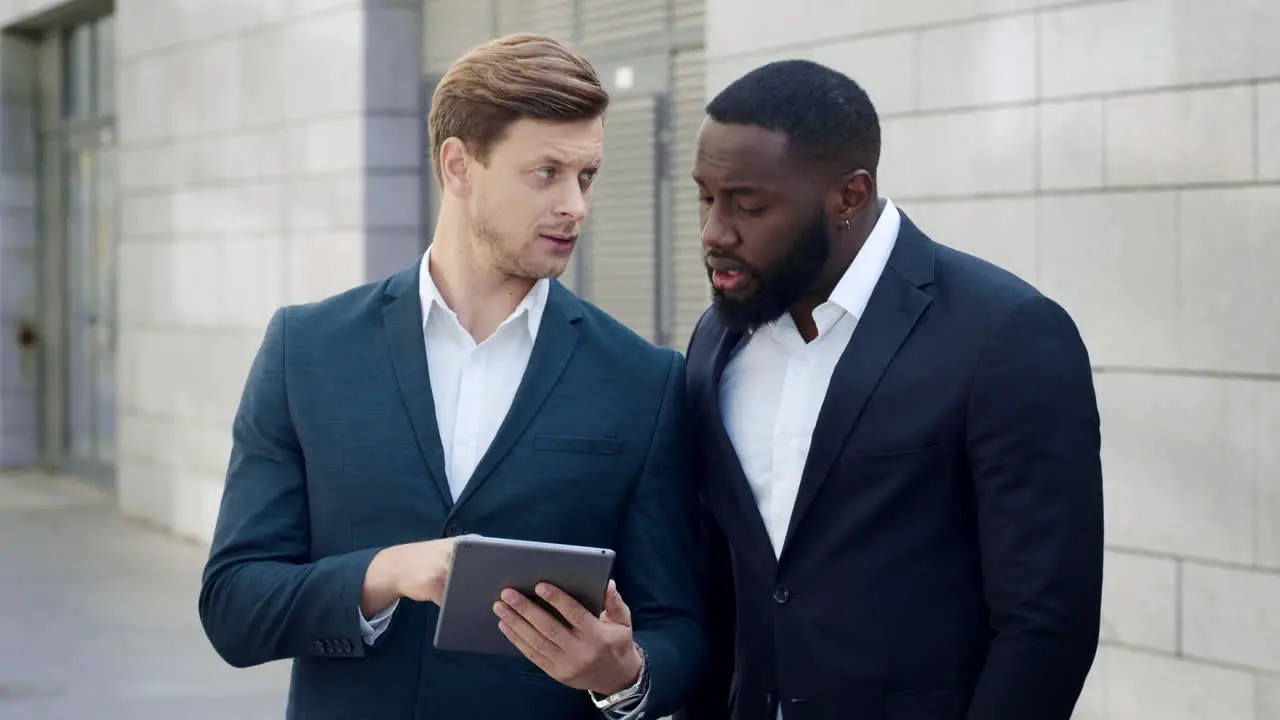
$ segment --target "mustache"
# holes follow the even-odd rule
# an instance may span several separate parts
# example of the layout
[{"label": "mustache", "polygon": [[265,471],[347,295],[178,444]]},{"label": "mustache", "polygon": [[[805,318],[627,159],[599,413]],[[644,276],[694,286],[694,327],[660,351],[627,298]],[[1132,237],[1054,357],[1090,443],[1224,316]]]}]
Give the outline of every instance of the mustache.
[{"label": "mustache", "polygon": [[577,237],[580,233],[580,228],[576,226],[566,226],[551,228],[545,228],[538,231],[539,234],[558,236]]},{"label": "mustache", "polygon": [[732,272],[741,272],[758,278],[762,274],[753,266],[737,257],[723,253],[704,253],[704,263],[709,271]]}]

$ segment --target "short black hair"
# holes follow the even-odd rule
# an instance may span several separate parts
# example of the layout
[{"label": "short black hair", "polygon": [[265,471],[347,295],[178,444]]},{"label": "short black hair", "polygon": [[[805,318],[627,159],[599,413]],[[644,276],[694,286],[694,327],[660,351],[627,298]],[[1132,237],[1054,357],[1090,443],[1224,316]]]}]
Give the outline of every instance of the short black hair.
[{"label": "short black hair", "polygon": [[768,63],[751,71],[735,81],[714,97],[706,106],[707,116],[719,123],[759,126],[786,135],[791,146],[820,162],[841,164],[840,172],[864,168],[875,178],[880,154],[881,138],[878,115],[868,95],[860,85],[848,76],[819,63],[807,60],[790,59]]}]

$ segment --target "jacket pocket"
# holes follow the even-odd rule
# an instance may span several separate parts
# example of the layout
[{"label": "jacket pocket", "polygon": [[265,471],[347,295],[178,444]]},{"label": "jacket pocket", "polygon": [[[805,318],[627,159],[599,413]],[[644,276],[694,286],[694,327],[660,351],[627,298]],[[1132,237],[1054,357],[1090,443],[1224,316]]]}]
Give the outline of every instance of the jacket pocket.
[{"label": "jacket pocket", "polygon": [[952,687],[944,685],[934,685],[887,693],[885,699],[887,720],[961,720],[964,714],[959,711],[956,693]]},{"label": "jacket pocket", "polygon": [[584,454],[609,455],[617,454],[622,450],[623,441],[616,438],[559,436],[541,434],[534,437],[534,449],[540,451],[545,451]]}]

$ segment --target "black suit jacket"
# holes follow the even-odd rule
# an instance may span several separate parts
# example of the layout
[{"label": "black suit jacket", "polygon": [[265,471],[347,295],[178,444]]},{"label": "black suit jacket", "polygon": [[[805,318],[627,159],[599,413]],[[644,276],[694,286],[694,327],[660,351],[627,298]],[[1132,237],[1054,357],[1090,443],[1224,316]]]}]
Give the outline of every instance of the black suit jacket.
[{"label": "black suit jacket", "polygon": [[287,717],[309,720],[601,720],[587,693],[558,684],[529,661],[438,651],[432,646],[438,606],[403,600],[377,644],[367,648],[360,635],[359,604],[364,575],[374,553],[386,546],[467,533],[614,548],[618,589],[632,610],[636,641],[647,650],[651,666],[650,704],[655,717],[681,705],[707,657],[697,567],[698,504],[688,467],[684,362],[677,352],[652,346],[605,314],[553,282],[526,374],[500,430],[456,503],[447,485],[425,351],[417,266],[382,281],[318,303],[285,309],[273,316],[254,364],[233,427],[234,442],[222,503],[199,598],[199,614],[213,647],[235,667],[290,659],[293,669]]},{"label": "black suit jacket", "polygon": [[778,702],[788,720],[1068,720],[1097,649],[1103,557],[1103,516],[1099,423],[1089,358],[1075,325],[1062,308],[1004,270],[931,241],[904,216],[896,247],[831,381],[817,424],[783,550],[777,559],[722,421],[718,394],[721,373],[740,337],[727,329],[713,308],[703,315],[688,349],[688,387],[705,467],[700,474],[714,574],[711,580],[715,664],[698,700],[681,715],[692,720],[774,720]]}]

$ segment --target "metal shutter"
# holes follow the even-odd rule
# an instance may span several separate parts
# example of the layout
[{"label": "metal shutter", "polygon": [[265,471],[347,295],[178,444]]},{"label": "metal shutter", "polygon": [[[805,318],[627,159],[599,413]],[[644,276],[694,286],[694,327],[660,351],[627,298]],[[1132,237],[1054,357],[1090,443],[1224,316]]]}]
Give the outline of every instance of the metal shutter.
[{"label": "metal shutter", "polygon": [[520,32],[536,33],[549,35],[563,42],[571,42],[574,28],[574,0],[497,0],[498,4],[497,35],[505,35]]},{"label": "metal shutter", "polygon": [[423,214],[422,219],[423,237],[422,242],[424,247],[432,242],[441,200],[437,174],[433,163],[429,122],[432,105],[432,96],[440,77],[433,75],[423,75],[420,87],[422,112],[419,118],[420,126],[420,158],[421,166],[420,175],[424,200],[422,204]]},{"label": "metal shutter", "polygon": [[494,37],[495,13],[494,0],[425,0],[424,23],[424,61],[426,74],[443,74],[456,59],[472,48]]},{"label": "metal shutter", "polygon": [[673,155],[672,159],[673,235],[672,264],[674,294],[671,345],[679,349],[684,348],[698,318],[710,302],[710,287],[704,268],[702,257],[698,194],[691,176],[698,131],[704,118],[705,107],[704,52],[700,49],[678,52],[673,59]]},{"label": "metal shutter", "polygon": [[578,264],[581,260],[580,255],[583,250],[579,247],[571,258],[564,272],[560,275],[558,279],[565,287],[576,295],[581,295],[579,286],[578,288],[579,275],[577,268]]},{"label": "metal shutter", "polygon": [[663,32],[666,28],[667,0],[588,0],[580,4],[582,41],[590,47],[602,47],[615,42],[638,38]]},{"label": "metal shutter", "polygon": [[586,242],[588,277],[584,293],[592,302],[641,335],[652,340],[656,333],[656,272],[655,101],[650,95],[613,100],[606,120],[604,165],[594,190]]},{"label": "metal shutter", "polygon": [[699,29],[704,27],[707,0],[675,0],[673,5],[674,19],[673,25],[677,30],[690,29]]}]

